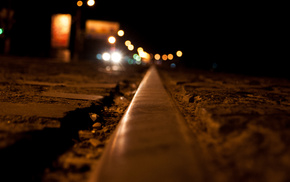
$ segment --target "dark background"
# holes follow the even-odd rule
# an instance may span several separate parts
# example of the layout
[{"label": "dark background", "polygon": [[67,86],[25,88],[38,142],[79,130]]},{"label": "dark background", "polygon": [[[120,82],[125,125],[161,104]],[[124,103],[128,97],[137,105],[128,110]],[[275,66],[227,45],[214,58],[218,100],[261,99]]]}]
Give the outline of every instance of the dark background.
[{"label": "dark background", "polygon": [[[83,23],[88,19],[94,19],[114,21],[119,21],[127,39],[131,40],[135,47],[141,46],[149,53],[169,54],[170,53],[174,54],[178,50],[182,50],[184,54],[182,61],[188,66],[232,72],[248,73],[257,75],[288,76],[289,47],[287,11],[283,8],[287,6],[283,4],[268,4],[264,2],[255,3],[251,2],[247,3],[237,2],[223,2],[209,1],[205,2],[180,0],[178,1],[118,1],[98,0],[94,7],[82,6],[82,13]],[[10,0],[10,6],[15,12],[15,22],[11,33],[12,45],[11,53],[16,55],[31,56],[49,56],[50,48],[50,19],[52,14],[57,13],[69,13],[74,15],[76,11],[76,1],[68,0],[60,0],[40,1],[32,0],[28,1],[16,0]],[[8,7],[8,0],[1,0],[0,7]]]}]

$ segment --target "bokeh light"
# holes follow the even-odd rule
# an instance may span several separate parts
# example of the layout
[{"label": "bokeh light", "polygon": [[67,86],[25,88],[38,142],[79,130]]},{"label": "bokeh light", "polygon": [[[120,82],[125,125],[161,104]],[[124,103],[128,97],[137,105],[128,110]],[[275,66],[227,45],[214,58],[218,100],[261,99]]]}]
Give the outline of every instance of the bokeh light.
[{"label": "bokeh light", "polygon": [[144,51],[142,47],[138,47],[137,49],[138,53],[143,52]]},{"label": "bokeh light", "polygon": [[122,30],[120,30],[117,32],[118,36],[122,37],[123,35],[124,37],[124,31]]},{"label": "bokeh light", "polygon": [[174,56],[172,54],[168,54],[168,60],[173,60]]},{"label": "bokeh light", "polygon": [[171,63],[170,66],[172,68],[176,68],[176,64],[175,63]]},{"label": "bokeh light", "polygon": [[127,46],[131,45],[131,41],[127,40],[125,42],[126,47]]},{"label": "bokeh light", "polygon": [[165,54],[162,55],[162,60],[165,61],[168,59],[168,56]]},{"label": "bokeh light", "polygon": [[116,42],[116,38],[114,36],[110,36],[108,39],[108,41],[110,44],[114,44]]},{"label": "bokeh light", "polygon": [[102,57],[104,61],[109,61],[111,57],[109,53],[108,52],[104,52],[106,53],[103,53]]},{"label": "bokeh light", "polygon": [[137,54],[134,54],[133,57],[135,60],[140,62],[141,61],[141,57]]},{"label": "bokeh light", "polygon": [[102,54],[98,53],[96,56],[97,59],[100,60],[102,59]]},{"label": "bokeh light", "polygon": [[93,6],[95,3],[95,1],[93,0],[88,0],[87,3],[88,6]]},{"label": "bokeh light", "polygon": [[123,56],[119,53],[117,52],[113,52],[115,53],[112,53],[111,58],[114,63],[119,63],[121,61],[122,57]]},{"label": "bokeh light", "polygon": [[154,56],[155,60],[160,60],[161,57],[160,54],[155,54]]},{"label": "bokeh light", "polygon": [[180,51],[180,50],[176,52],[177,57],[182,57],[183,54],[182,51]]},{"label": "bokeh light", "polygon": [[83,2],[80,0],[78,1],[77,2],[77,6],[80,7],[83,5]]},{"label": "bokeh light", "polygon": [[134,46],[132,44],[128,46],[128,50],[133,51],[134,50]]}]

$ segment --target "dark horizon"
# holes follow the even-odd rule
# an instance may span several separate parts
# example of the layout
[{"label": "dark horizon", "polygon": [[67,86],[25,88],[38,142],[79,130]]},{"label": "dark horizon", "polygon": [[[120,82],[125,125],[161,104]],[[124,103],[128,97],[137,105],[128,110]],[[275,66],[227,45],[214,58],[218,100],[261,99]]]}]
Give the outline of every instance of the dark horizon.
[{"label": "dark horizon", "polygon": [[[170,53],[174,54],[177,50],[182,50],[184,54],[183,59],[187,65],[191,65],[199,67],[211,68],[213,64],[222,70],[240,70],[262,72],[272,71],[275,73],[287,72],[286,65],[289,57],[286,53],[286,47],[284,47],[286,29],[284,11],[278,9],[280,8],[265,4],[246,4],[232,3],[232,4],[212,2],[191,4],[185,1],[168,2],[162,1],[157,3],[154,1],[138,2],[102,1],[99,0],[94,7],[82,7],[83,26],[86,19],[96,19],[120,22],[121,28],[125,30],[125,36],[133,41],[136,46],[141,46],[149,53],[169,54]],[[16,55],[37,56],[49,56],[50,48],[50,20],[52,14],[61,13],[68,13],[74,15],[77,7],[75,1],[66,0],[61,2],[55,1],[42,2],[39,4],[35,1],[26,2],[15,0],[10,4],[15,13],[14,17],[15,21],[11,34],[11,53]],[[7,1],[0,2],[0,8],[8,7]]]}]

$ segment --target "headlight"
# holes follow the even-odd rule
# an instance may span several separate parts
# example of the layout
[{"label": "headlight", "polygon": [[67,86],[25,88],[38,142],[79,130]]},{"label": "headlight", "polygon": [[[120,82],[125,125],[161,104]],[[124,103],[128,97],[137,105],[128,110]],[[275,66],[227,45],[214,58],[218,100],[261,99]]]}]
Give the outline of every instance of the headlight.
[{"label": "headlight", "polygon": [[104,52],[106,53],[103,53],[102,57],[104,61],[109,61],[111,57],[111,56],[108,52]]},{"label": "headlight", "polygon": [[111,58],[114,63],[119,63],[121,61],[122,57],[120,53],[116,52],[115,52],[111,54]]}]

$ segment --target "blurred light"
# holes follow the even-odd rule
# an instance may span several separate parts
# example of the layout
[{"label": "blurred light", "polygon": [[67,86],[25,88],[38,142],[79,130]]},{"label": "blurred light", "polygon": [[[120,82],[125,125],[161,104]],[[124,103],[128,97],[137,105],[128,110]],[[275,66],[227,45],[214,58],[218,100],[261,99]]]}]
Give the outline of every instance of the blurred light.
[{"label": "blurred light", "polygon": [[51,46],[54,48],[68,48],[69,46],[70,36],[71,28],[71,24],[72,18],[70,14],[53,14],[51,18]]},{"label": "blurred light", "polygon": [[136,59],[137,63],[139,61],[140,62],[141,61],[141,57],[139,56],[137,56]]},{"label": "blurred light", "polygon": [[141,61],[141,57],[137,54],[134,54],[133,57],[136,61]]},{"label": "blurred light", "polygon": [[127,46],[131,45],[131,41],[127,40],[125,42],[126,47]]},{"label": "blurred light", "polygon": [[118,65],[112,65],[111,69],[114,71],[116,71],[120,70],[120,66]]},{"label": "blurred light", "polygon": [[[116,34],[119,29],[120,24],[119,22],[115,22],[98,20],[89,19],[85,21],[85,32],[84,30],[85,35],[83,35],[87,38],[92,39],[108,39],[109,36],[114,35]],[[87,18],[89,17],[87,14]],[[83,25],[83,23],[80,24]],[[83,27],[82,25],[81,27]],[[85,10],[84,11],[85,13]]]},{"label": "blurred light", "polygon": [[98,53],[96,56],[97,59],[100,60],[102,59],[102,54]]},{"label": "blurred light", "polygon": [[132,59],[128,59],[128,64],[130,64],[130,65],[134,63],[134,60]]},{"label": "blurred light", "polygon": [[128,46],[128,50],[133,51],[134,50],[134,46],[132,44]]},{"label": "blurred light", "polygon": [[83,5],[83,2],[80,0],[78,1],[77,2],[77,6],[80,7]]},{"label": "blurred light", "polygon": [[169,60],[173,60],[173,55],[172,54],[168,54],[168,58]]},{"label": "blurred light", "polygon": [[140,60],[136,60],[136,64],[139,65],[142,63],[141,60],[140,58]]},{"label": "blurred light", "polygon": [[163,56],[162,54],[162,60],[166,61],[168,57],[167,56],[165,53]]},{"label": "blurred light", "polygon": [[171,63],[170,66],[172,68],[176,68],[176,64],[175,63]]},{"label": "blurred light", "polygon": [[146,52],[140,51],[139,54],[140,57],[142,58],[146,57]]},{"label": "blurred light", "polygon": [[180,50],[176,52],[176,54],[179,58],[180,57],[183,55],[182,50],[181,52]]},{"label": "blurred light", "polygon": [[116,52],[114,52],[113,54],[112,52],[111,58],[114,63],[119,63],[121,61],[122,57],[120,53]]},{"label": "blurred light", "polygon": [[138,53],[141,52],[143,52],[144,51],[142,47],[138,47],[137,49]]},{"label": "blurred light", "polygon": [[102,57],[104,61],[109,61],[111,57],[109,53],[108,52],[104,52],[106,53],[103,53]]},{"label": "blurred light", "polygon": [[4,31],[3,28],[0,28],[0,35],[3,34]]},{"label": "blurred light", "polygon": [[155,54],[154,56],[155,60],[160,60],[161,57],[160,54]]},{"label": "blurred light", "polygon": [[116,38],[114,36],[110,36],[108,39],[108,41],[110,44],[114,44],[116,42]]},{"label": "blurred light", "polygon": [[110,66],[106,66],[106,71],[111,71],[111,67]]},{"label": "blurred light", "polygon": [[123,35],[124,37],[124,31],[122,30],[120,30],[117,32],[118,36],[122,37]]},{"label": "blurred light", "polygon": [[95,1],[93,0],[88,0],[87,3],[88,6],[93,6],[95,3]]},{"label": "blurred light", "polygon": [[140,57],[143,58],[143,61],[149,63],[150,61],[150,54],[144,51],[140,51],[139,54]]}]

